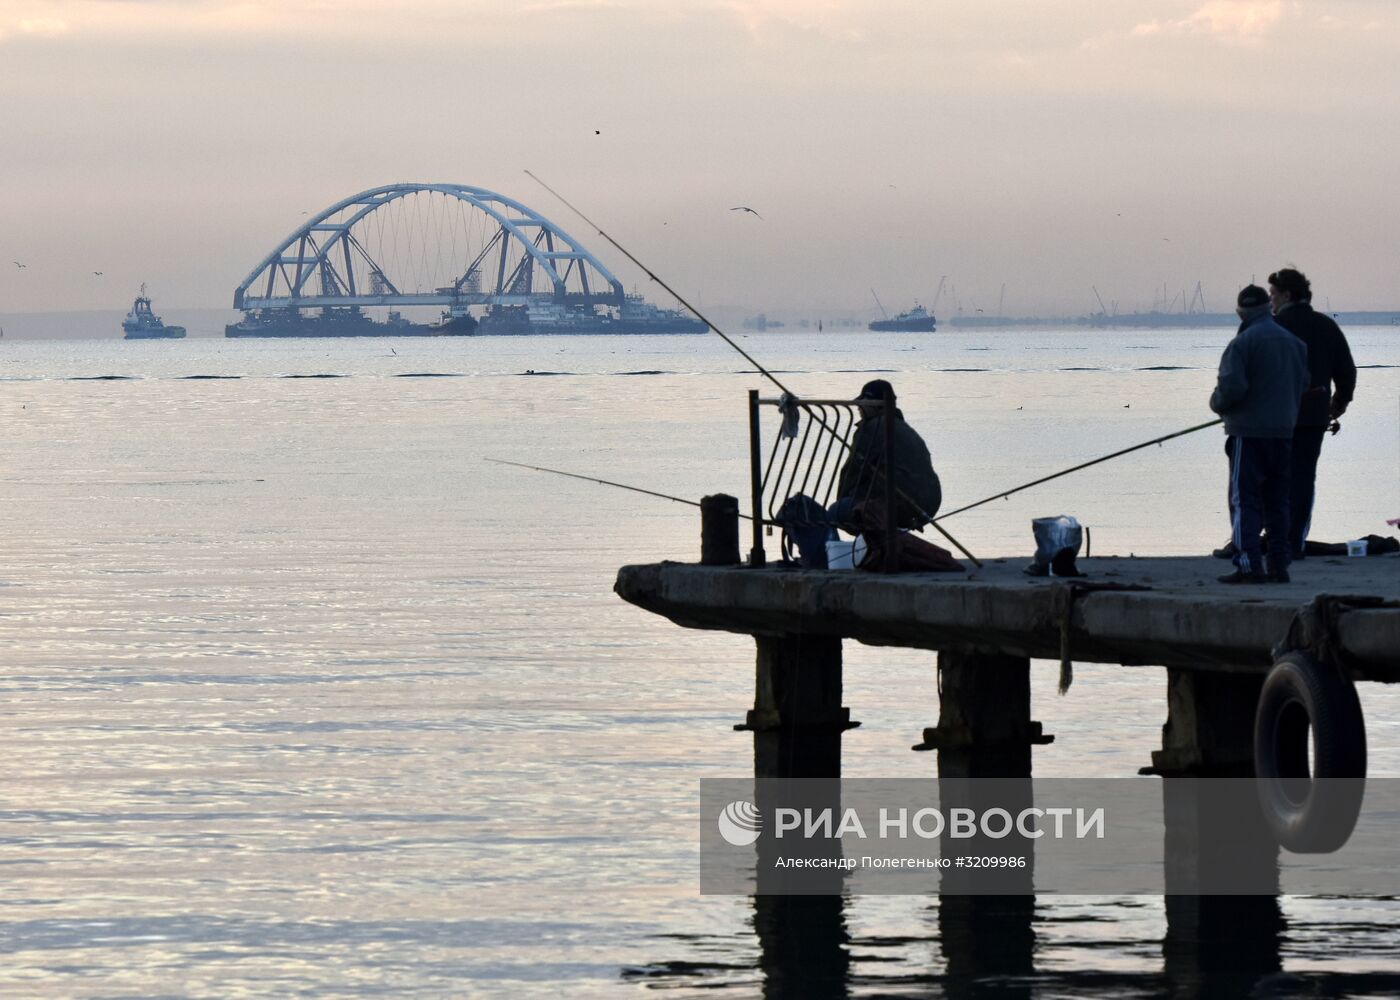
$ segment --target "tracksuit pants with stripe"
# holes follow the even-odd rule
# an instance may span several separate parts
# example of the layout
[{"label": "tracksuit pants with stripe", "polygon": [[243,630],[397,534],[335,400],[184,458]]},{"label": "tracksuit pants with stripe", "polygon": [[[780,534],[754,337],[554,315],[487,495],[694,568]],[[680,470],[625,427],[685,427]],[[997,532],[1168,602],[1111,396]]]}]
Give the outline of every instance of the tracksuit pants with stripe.
[{"label": "tracksuit pants with stripe", "polygon": [[[1278,572],[1286,569],[1291,561],[1289,511],[1292,482],[1292,438],[1255,438],[1230,436],[1225,447],[1230,460],[1230,493],[1232,524],[1232,536],[1236,551],[1234,563],[1244,573]],[[1266,568],[1260,543],[1261,529],[1267,530],[1269,542],[1268,564]]]}]

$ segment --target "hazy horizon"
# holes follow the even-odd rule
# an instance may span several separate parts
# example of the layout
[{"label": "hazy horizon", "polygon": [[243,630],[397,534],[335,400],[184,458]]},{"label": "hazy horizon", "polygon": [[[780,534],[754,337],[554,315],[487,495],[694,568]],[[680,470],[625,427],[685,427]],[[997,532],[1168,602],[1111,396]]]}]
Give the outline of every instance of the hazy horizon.
[{"label": "hazy horizon", "polygon": [[873,287],[890,313],[933,300],[941,275],[949,276],[939,314],[1080,315],[1097,309],[1093,288],[1122,313],[1148,309],[1201,284],[1206,311],[1228,312],[1238,287],[1288,263],[1304,269],[1333,310],[1385,309],[1394,302],[1398,265],[1391,233],[1400,145],[1391,96],[1400,80],[1400,10],[1376,0],[1155,0],[1111,9],[1083,2],[801,3],[791,0],[448,2],[0,0],[0,94],[11,152],[0,164],[6,197],[0,228],[0,313],[126,308],[143,280],[162,311],[230,307],[233,289],[258,260],[313,213],[361,189],[404,180],[474,184],[520,199],[575,235],[623,279],[663,305],[667,296],[523,171],[535,171],[691,300],[756,312],[875,313]]}]

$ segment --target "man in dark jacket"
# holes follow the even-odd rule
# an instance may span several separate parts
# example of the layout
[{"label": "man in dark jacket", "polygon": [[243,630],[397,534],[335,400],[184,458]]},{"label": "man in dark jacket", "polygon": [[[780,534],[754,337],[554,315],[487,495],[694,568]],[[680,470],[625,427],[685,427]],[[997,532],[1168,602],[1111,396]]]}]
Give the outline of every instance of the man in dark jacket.
[{"label": "man in dark jacket", "polygon": [[[896,522],[900,528],[918,528],[931,521],[941,504],[941,483],[932,466],[930,454],[922,438],[905,422],[902,412],[894,407],[895,393],[889,381],[878,379],[867,382],[856,401],[887,399],[893,410],[893,444]],[[860,526],[854,523],[853,508],[861,502],[883,502],[886,486],[883,464],[884,450],[884,417],[880,409],[863,409],[837,484],[838,500],[831,510],[834,521],[849,531]]]},{"label": "man in dark jacket", "polygon": [[1269,275],[1269,295],[1276,322],[1302,340],[1308,350],[1309,387],[1302,399],[1291,450],[1290,541],[1293,559],[1302,559],[1314,504],[1316,467],[1328,423],[1342,415],[1353,398],[1356,380],[1356,370],[1346,338],[1336,323],[1328,316],[1312,309],[1310,281],[1296,269],[1286,268]]},{"label": "man in dark jacket", "polygon": [[[1300,400],[1308,382],[1307,351],[1302,342],[1272,320],[1267,292],[1252,283],[1240,292],[1236,303],[1241,325],[1222,355],[1216,388],[1210,399],[1210,408],[1223,417],[1230,459],[1231,509],[1235,572],[1219,578],[1223,583],[1287,582],[1291,552],[1288,540],[1292,436],[1297,420]],[[1268,570],[1266,574],[1259,539],[1261,526],[1269,532]]]}]

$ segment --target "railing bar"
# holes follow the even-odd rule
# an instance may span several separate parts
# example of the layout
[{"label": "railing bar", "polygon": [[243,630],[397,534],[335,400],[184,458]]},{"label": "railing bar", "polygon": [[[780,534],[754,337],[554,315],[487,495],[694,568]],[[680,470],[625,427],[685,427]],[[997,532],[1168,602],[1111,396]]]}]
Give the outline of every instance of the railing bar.
[{"label": "railing bar", "polygon": [[[797,492],[807,494],[812,471],[821,437],[821,431],[818,431],[817,438],[813,443],[812,457],[806,464],[801,486]],[[801,453],[805,453],[807,442],[813,428],[816,423],[809,413],[806,428],[803,434]]]},{"label": "railing bar", "polygon": [[824,508],[828,506],[828,498],[830,494],[830,487],[828,483],[823,490],[823,484],[827,483],[826,472],[835,440],[835,434],[827,428],[826,406],[817,406],[822,415],[821,421],[827,440],[826,448],[822,455],[822,462],[817,477],[814,493],[818,496],[818,501]]},{"label": "railing bar", "polygon": [[898,554],[895,548],[895,541],[898,528],[895,520],[896,502],[894,451],[894,408],[892,391],[886,386],[884,398],[884,410],[882,419],[884,464],[886,474],[884,503],[885,509],[884,542],[885,546],[883,571],[888,573],[898,572]]},{"label": "railing bar", "polygon": [[763,523],[762,508],[763,480],[760,467],[761,445],[759,418],[758,390],[749,390],[749,412],[750,462],[752,517],[752,546],[750,554],[750,567],[761,567],[767,562],[762,542]]},{"label": "railing bar", "polygon": [[[788,480],[784,498],[793,496],[798,473],[801,469],[803,456],[805,452],[807,439],[805,434],[800,441],[796,459],[793,464]],[[809,430],[811,425],[809,421]]]},{"label": "railing bar", "polygon": [[771,481],[771,491],[768,498],[769,521],[775,519],[779,503],[778,496],[780,486],[792,449],[792,439],[784,439],[780,434],[775,439],[775,452],[781,443],[786,440],[786,446],[784,450],[782,459],[776,474]]}]

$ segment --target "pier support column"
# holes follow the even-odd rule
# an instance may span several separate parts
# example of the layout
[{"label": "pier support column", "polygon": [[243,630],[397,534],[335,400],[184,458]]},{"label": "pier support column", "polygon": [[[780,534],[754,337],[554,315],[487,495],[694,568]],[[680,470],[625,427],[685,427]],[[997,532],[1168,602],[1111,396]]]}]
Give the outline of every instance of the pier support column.
[{"label": "pier support column", "polygon": [[755,702],[744,723],[734,728],[754,732],[754,774],[756,778],[840,778],[841,734],[859,724],[851,721],[849,709],[842,706],[842,663],[840,638],[821,636],[786,635],[779,637],[756,636],[757,654]]},{"label": "pier support column", "polygon": [[[1144,772],[1163,776],[1167,934],[1163,942],[1164,968],[1175,995],[1194,996],[1210,992],[1248,994],[1253,983],[1281,969],[1279,950],[1284,924],[1277,897],[1279,889],[1278,847],[1265,824],[1255,795],[1241,795],[1234,783],[1217,790],[1210,779],[1253,777],[1253,723],[1263,677],[1246,673],[1208,673],[1168,670],[1168,719],[1163,728],[1163,745]],[[1195,894],[1193,888],[1225,884],[1242,887],[1253,895]]]},{"label": "pier support column", "polygon": [[[770,815],[777,804],[840,812],[840,782],[829,780],[791,790],[767,779],[840,779],[842,733],[856,725],[842,703],[842,659],[840,638],[795,635],[755,636],[757,647],[755,702],[744,723],[734,728],[754,733],[754,777],[762,783],[755,796],[763,815]],[[752,901],[766,1000],[842,1000],[848,995],[849,937],[844,918],[843,872],[832,868],[818,873],[829,885],[828,895],[789,896],[773,895],[775,843],[764,837],[758,844],[757,891]],[[803,843],[806,856],[840,858],[843,846],[837,838],[809,838]]]},{"label": "pier support column", "polygon": [[[1031,747],[1052,741],[1030,717],[1030,663],[1026,657],[958,650],[938,653],[940,715],[937,727],[924,730],[924,740],[914,750],[937,750],[941,807],[967,806],[980,812],[997,805],[1014,815],[1033,804]],[[950,997],[974,996],[988,977],[1029,975],[1034,969],[1033,840],[959,840],[943,839],[943,854],[993,855],[1011,852],[1029,855],[1027,867],[994,872],[948,869],[943,873],[938,909],[939,938],[946,963],[946,991]],[[974,888],[984,892],[995,882],[999,895],[963,894]],[[1007,987],[1006,997],[1030,996],[1030,991]],[[994,779],[1007,779],[985,785],[963,779]]]},{"label": "pier support column", "polygon": [[938,751],[938,774],[940,778],[1029,778],[1032,772],[1031,746],[1052,742],[1054,737],[1044,735],[1041,723],[1030,720],[1029,658],[1001,654],[949,649],[938,653],[940,715],[937,727],[924,729],[924,740],[912,749]]}]

